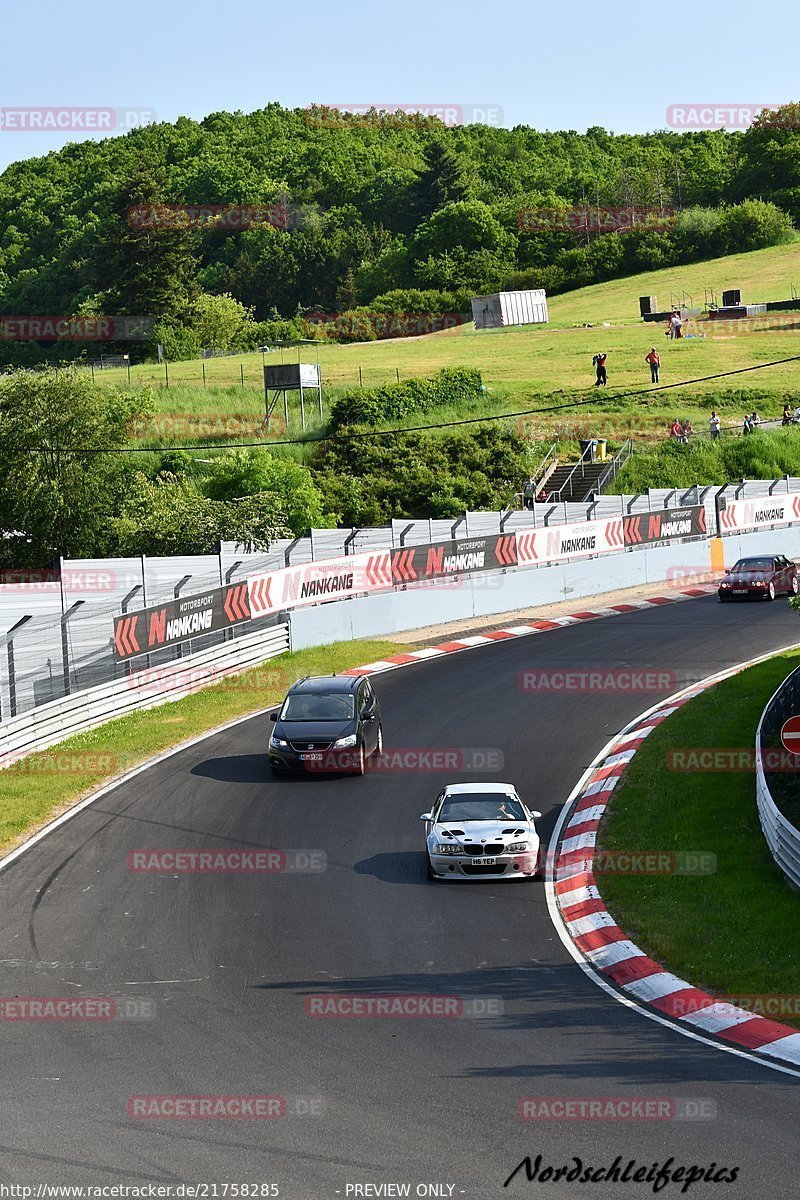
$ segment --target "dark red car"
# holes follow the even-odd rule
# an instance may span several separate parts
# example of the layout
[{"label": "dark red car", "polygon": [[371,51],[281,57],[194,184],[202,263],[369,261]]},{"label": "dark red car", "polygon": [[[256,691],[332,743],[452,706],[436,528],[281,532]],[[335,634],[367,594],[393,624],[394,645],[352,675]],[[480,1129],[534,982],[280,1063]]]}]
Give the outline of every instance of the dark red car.
[{"label": "dark red car", "polygon": [[794,595],[798,595],[798,566],[783,555],[765,556],[761,555],[738,560],[732,568],[726,571],[726,577],[719,586],[718,593],[721,602],[740,597],[756,597],[773,601],[779,592]]}]

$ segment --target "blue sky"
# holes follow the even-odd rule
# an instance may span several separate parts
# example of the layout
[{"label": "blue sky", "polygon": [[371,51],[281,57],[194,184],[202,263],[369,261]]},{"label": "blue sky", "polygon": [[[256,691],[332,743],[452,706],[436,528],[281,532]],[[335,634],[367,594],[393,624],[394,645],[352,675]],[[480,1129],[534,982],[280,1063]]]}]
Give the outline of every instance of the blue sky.
[{"label": "blue sky", "polygon": [[[154,111],[160,121],[184,115],[199,119],[213,110],[256,110],[274,99],[291,108],[320,103],[487,105],[496,111],[489,120],[506,125],[525,124],[544,129],[578,129],[598,124],[616,132],[637,132],[666,127],[668,106],[778,103],[800,98],[797,52],[800,30],[800,4],[795,0],[777,0],[760,6],[735,0],[716,6],[675,1],[636,5],[584,0],[539,5],[535,1],[375,4],[346,0],[270,5],[254,0],[212,4],[141,0],[135,5],[68,7],[46,0],[33,8],[8,6],[3,16],[4,61],[0,85],[0,109],[58,107],[125,108]],[[24,131],[5,127],[22,119],[0,115],[0,168],[16,160],[46,153],[86,134]]]}]

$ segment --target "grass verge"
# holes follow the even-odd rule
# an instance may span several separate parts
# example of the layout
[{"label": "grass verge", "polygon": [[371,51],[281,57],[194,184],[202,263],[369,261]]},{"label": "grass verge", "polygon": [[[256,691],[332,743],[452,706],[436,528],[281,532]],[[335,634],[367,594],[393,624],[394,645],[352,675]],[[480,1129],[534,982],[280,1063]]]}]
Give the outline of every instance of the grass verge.
[{"label": "grass verge", "polygon": [[[759,826],[753,770],[730,772],[677,771],[668,766],[670,752],[697,748],[753,749],[755,730],[764,706],[779,683],[800,663],[800,652],[785,653],[720,683],[682,707],[646,739],[614,793],[600,830],[599,847],[605,850],[712,851],[717,857],[716,873],[709,875],[601,875],[601,892],[615,920],[643,950],[694,985],[731,998],[772,995],[800,997],[800,896],[789,888],[772,859]],[[782,1011],[777,1020],[800,1026],[800,1000],[795,1001],[796,1017]]]},{"label": "grass verge", "polygon": [[133,713],[88,732],[76,735],[43,752],[29,756],[0,773],[0,855],[9,851],[25,837],[108,780],[168,748],[233,719],[279,702],[289,685],[301,676],[335,672],[408,649],[390,641],[355,641],[288,653],[187,697],[147,711]]}]

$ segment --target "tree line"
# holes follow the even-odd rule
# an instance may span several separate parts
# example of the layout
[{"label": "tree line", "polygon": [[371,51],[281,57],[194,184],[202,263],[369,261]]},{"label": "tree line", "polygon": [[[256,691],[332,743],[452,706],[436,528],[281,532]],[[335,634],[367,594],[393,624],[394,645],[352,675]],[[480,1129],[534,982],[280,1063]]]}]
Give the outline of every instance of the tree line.
[{"label": "tree line", "polygon": [[[347,324],[345,335],[324,317],[340,313],[414,311],[409,304],[442,313],[474,294],[507,288],[544,287],[551,293],[634,272],[774,244],[793,237],[793,222],[800,219],[800,105],[763,114],[747,132],[613,134],[603,130],[544,132],[527,127],[445,126],[437,118],[393,113],[341,114],[324,109],[288,110],[274,103],[254,113],[215,113],[198,122],[184,118],[131,131],[122,137],[69,145],[59,152],[11,165],[0,177],[0,317],[39,314],[148,316],[154,323],[151,341],[126,346],[135,361],[160,341],[169,357],[188,357],[203,348],[246,349],[272,337],[308,333],[307,315],[318,313],[315,336],[375,337],[373,322]],[[0,364],[22,365],[87,353],[79,342],[48,344],[0,340]],[[222,213],[159,224],[157,215],[176,206],[251,209],[257,216],[234,229]],[[570,213],[629,209],[649,214],[625,230],[575,222]],[[133,219],[142,212],[156,214],[156,221]]]}]

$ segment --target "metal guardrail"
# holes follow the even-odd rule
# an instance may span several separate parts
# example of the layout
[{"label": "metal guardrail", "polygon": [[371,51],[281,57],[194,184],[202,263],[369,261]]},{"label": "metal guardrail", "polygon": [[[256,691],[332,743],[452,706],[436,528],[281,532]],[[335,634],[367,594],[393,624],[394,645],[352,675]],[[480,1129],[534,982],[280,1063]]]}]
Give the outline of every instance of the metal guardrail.
[{"label": "metal guardrail", "polygon": [[607,467],[599,477],[596,483],[596,494],[603,493],[604,488],[614,480],[619,472],[630,458],[633,452],[633,445],[630,438],[625,441],[620,449],[613,457]]},{"label": "metal guardrail", "polygon": [[766,748],[763,739],[773,737],[778,732],[787,718],[800,712],[800,667],[783,682],[770,699],[763,712],[757,729],[755,743],[755,761],[756,795],[760,824],[773,858],[787,880],[794,887],[800,889],[800,832],[781,812],[772,794],[769,773],[765,768],[763,754]]},{"label": "metal guardrail", "polygon": [[0,725],[0,767],[8,767],[25,755],[44,750],[74,734],[92,729],[112,719],[179,699],[222,678],[259,664],[285,652],[290,648],[288,624],[280,624],[239,638],[195,655],[191,658],[135,672],[130,675],[42,705]]}]

